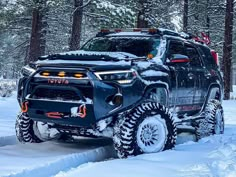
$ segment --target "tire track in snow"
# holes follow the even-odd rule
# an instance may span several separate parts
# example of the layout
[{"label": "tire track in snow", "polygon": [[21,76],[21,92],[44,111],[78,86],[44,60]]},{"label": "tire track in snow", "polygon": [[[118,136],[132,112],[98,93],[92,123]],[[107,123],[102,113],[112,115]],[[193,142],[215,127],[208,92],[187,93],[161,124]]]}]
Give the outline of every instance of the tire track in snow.
[{"label": "tire track in snow", "polygon": [[48,142],[37,144],[33,143],[27,144],[23,144],[7,145],[0,147],[0,177],[33,177],[52,176],[62,171],[66,171],[85,163],[90,162],[97,162],[105,160],[111,158],[115,157],[115,152],[110,139],[89,139],[84,138],[80,139],[76,139],[74,143]]},{"label": "tire track in snow", "polygon": [[36,168],[23,170],[22,172],[15,174],[4,176],[5,177],[33,177],[31,176],[38,177],[43,177],[41,176],[47,177],[55,175],[60,172],[69,170],[85,163],[92,162],[97,162],[102,161],[115,156],[115,154],[113,150],[113,147],[109,146],[105,146],[107,147],[102,147],[87,151],[87,152],[71,154],[64,157],[55,161],[50,163],[46,163]]},{"label": "tire track in snow", "polygon": [[6,146],[9,145],[14,145],[18,143],[15,135],[11,135],[13,136],[6,136],[0,137],[0,147]]}]

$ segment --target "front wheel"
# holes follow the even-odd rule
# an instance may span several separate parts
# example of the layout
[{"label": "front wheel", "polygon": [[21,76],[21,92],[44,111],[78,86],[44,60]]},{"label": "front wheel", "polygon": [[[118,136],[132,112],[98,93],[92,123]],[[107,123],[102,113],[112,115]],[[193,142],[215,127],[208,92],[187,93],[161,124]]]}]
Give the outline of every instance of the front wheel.
[{"label": "front wheel", "polygon": [[33,121],[26,113],[20,113],[17,117],[15,127],[17,139],[20,141],[18,142],[27,143],[39,143],[45,141],[62,138],[59,132],[55,129],[54,128],[50,128],[49,124],[42,122]]},{"label": "front wheel", "polygon": [[173,148],[175,145],[177,133],[177,129],[172,116],[171,116],[166,108],[158,103],[154,102],[148,102],[142,104],[138,106],[134,109],[128,114],[122,118],[119,119],[114,129],[114,135],[113,139],[115,148],[119,157],[123,158],[134,155],[138,155],[144,153],[151,153],[158,152],[169,149]]},{"label": "front wheel", "polygon": [[38,143],[42,142],[35,134],[33,126],[34,125],[34,121],[29,118],[26,113],[22,113],[22,112],[18,114],[15,125],[16,135],[17,138],[19,142],[26,143]]}]

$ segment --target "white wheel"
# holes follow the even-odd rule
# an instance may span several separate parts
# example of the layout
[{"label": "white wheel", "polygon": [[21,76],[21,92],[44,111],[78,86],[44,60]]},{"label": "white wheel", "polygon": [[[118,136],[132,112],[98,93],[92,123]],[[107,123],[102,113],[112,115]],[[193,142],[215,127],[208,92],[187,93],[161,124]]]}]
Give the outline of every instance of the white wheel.
[{"label": "white wheel", "polygon": [[33,129],[35,134],[40,140],[44,141],[48,141],[54,139],[58,139],[60,136],[60,134],[57,129],[53,128],[51,128],[50,129],[49,124],[43,122],[39,122],[35,121],[33,125]]},{"label": "white wheel", "polygon": [[156,115],[156,116],[146,118],[143,122],[139,125],[137,133],[137,143],[141,150],[145,153],[149,153],[161,151],[163,150],[167,139],[167,130],[165,120],[161,119],[160,115]]},{"label": "white wheel", "polygon": [[132,110],[126,115],[122,118],[118,119],[114,128],[114,135],[113,139],[115,148],[119,157],[123,158],[134,155],[138,155],[144,153],[151,153],[158,152],[169,149],[173,148],[175,145],[177,133],[176,125],[172,116],[164,106],[158,103],[154,102],[146,102],[148,103],[143,103],[138,106]]}]

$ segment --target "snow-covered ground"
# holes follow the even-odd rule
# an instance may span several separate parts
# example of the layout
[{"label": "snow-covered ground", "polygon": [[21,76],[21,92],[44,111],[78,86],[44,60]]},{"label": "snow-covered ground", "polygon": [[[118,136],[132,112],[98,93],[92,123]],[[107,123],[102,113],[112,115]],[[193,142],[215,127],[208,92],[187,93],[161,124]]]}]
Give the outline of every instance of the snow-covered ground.
[{"label": "snow-covered ground", "polygon": [[8,98],[0,98],[0,177],[4,176],[13,177],[42,177],[52,176],[56,174],[61,171],[66,171],[73,167],[76,167],[84,163],[101,161],[109,158],[114,157],[114,150],[111,145],[112,144],[111,140],[103,139],[82,139],[78,140],[74,143],[47,142],[39,145],[37,144],[21,144],[16,141],[15,132],[15,119],[18,112],[19,108],[16,98],[16,93],[14,93],[12,97]]},{"label": "snow-covered ground", "polygon": [[0,137],[9,136],[15,135],[14,124],[15,126],[15,118],[17,114],[19,111],[19,106],[17,103],[16,96],[16,92],[14,92],[12,97],[9,98],[5,97],[0,97],[0,131]]},{"label": "snow-covered ground", "polygon": [[18,144],[15,140],[14,124],[16,115],[19,109],[15,96],[8,98],[0,98],[0,176],[29,177],[53,176],[58,177],[92,177],[96,176],[109,177],[150,177],[154,176],[167,177],[236,177],[236,100],[224,101],[223,106],[224,108],[226,127],[224,135],[213,136],[205,138],[197,142],[189,141],[183,144],[179,144],[172,150],[165,151],[160,153],[142,155],[126,159],[115,159],[114,152],[110,141],[102,139],[93,140],[89,139],[82,139],[75,142],[77,143],[70,143],[48,142],[40,144]]}]

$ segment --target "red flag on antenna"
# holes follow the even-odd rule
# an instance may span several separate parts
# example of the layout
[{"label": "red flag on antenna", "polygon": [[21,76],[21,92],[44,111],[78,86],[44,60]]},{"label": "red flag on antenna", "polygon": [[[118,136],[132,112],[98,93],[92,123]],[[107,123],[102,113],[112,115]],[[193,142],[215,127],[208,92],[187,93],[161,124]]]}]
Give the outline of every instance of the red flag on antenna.
[{"label": "red flag on antenna", "polygon": [[211,42],[209,36],[203,32],[201,32],[202,37],[202,41],[206,44],[209,45]]}]

